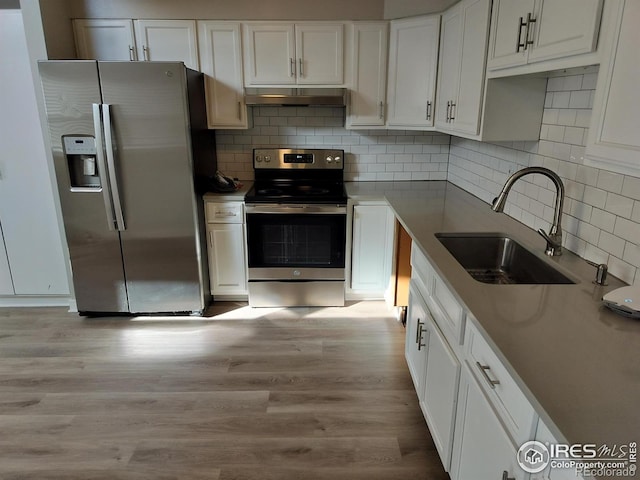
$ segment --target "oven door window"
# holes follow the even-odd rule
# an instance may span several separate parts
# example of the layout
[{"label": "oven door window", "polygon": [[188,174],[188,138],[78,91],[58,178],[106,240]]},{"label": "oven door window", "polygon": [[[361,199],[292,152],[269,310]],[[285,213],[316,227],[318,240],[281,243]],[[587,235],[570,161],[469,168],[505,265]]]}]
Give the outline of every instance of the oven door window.
[{"label": "oven door window", "polygon": [[250,268],[279,267],[345,268],[346,218],[344,214],[257,214],[247,214],[248,262]]}]

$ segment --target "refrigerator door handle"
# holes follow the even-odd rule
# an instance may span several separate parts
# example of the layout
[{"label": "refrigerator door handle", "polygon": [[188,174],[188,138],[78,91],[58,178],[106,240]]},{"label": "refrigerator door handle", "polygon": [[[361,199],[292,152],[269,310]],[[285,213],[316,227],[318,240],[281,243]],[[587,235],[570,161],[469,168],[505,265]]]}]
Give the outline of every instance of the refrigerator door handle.
[{"label": "refrigerator door handle", "polygon": [[117,230],[116,222],[113,209],[113,201],[111,189],[109,183],[108,172],[105,160],[104,139],[102,121],[102,110],[100,104],[92,104],[96,151],[96,157],[103,195],[109,230],[113,231]]},{"label": "refrigerator door handle", "polygon": [[114,210],[117,230],[122,231],[126,230],[122,208],[121,198],[119,192],[115,162],[115,155],[112,130],[111,115],[111,104],[103,104],[102,109],[105,143],[105,147],[108,171]]}]

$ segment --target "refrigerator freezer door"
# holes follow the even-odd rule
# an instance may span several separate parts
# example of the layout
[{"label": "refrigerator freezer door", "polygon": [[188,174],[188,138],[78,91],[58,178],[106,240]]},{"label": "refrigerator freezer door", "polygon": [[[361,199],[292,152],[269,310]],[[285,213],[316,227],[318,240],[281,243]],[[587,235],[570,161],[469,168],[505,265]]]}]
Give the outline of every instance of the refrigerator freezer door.
[{"label": "refrigerator freezer door", "polygon": [[97,65],[95,61],[56,62],[39,62],[55,168],[66,234],[70,255],[76,301],[79,311],[96,312],[128,312],[129,308],[118,232],[109,228],[109,213],[106,208],[102,189],[109,187],[106,173],[98,162],[97,167],[102,188],[72,188],[68,161],[63,146],[63,136],[73,135],[95,137],[93,110],[93,104],[101,104]]},{"label": "refrigerator freezer door", "polygon": [[103,102],[109,105],[116,172],[124,221],[126,228],[120,232],[130,308],[131,312],[197,311],[204,309],[200,250],[194,187],[185,67],[180,63],[150,62],[113,63],[99,62]]}]

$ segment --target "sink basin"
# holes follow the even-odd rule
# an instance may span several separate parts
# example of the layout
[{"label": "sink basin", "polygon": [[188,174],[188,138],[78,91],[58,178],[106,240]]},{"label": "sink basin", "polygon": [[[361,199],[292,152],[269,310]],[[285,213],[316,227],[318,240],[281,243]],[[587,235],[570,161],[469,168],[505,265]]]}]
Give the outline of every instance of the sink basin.
[{"label": "sink basin", "polygon": [[437,233],[436,237],[470,275],[477,281],[492,284],[573,284],[576,283],[543,260],[511,238],[501,234],[451,233]]}]

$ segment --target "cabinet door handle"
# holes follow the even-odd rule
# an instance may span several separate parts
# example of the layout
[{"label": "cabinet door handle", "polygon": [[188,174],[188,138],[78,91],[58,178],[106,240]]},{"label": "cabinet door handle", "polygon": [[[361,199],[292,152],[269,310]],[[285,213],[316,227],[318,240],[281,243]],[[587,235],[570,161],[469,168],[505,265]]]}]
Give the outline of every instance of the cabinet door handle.
[{"label": "cabinet door handle", "polygon": [[505,469],[503,472],[501,480],[516,480],[515,477],[508,477],[508,473]]},{"label": "cabinet door handle", "polygon": [[450,111],[451,101],[447,101],[446,118],[446,122],[447,124],[450,120]]},{"label": "cabinet door handle", "polygon": [[481,365],[480,362],[476,362],[476,365],[479,369],[485,379],[489,384],[492,389],[495,389],[495,385],[501,384],[499,380],[494,380],[490,378],[487,372],[490,368],[489,366],[485,365]]},{"label": "cabinet door handle", "polygon": [[526,51],[526,38],[524,43],[521,42],[522,30],[523,27],[527,26],[527,22],[525,22],[523,17],[519,17],[518,28],[516,43],[516,53],[520,52],[520,48],[524,48]]},{"label": "cabinet door handle", "polygon": [[455,120],[455,112],[456,102],[455,104],[452,100],[451,102],[451,107],[450,116],[449,120],[451,121]]},{"label": "cabinet door handle", "polygon": [[295,75],[295,62],[294,58],[290,58],[290,77],[294,77]]},{"label": "cabinet door handle", "polygon": [[432,103],[431,101],[427,101],[426,110],[426,120],[430,120],[431,118],[431,109]]},{"label": "cabinet door handle", "polygon": [[150,60],[149,49],[146,45],[143,45],[143,58],[145,61],[149,61]]},{"label": "cabinet door handle", "polygon": [[426,344],[422,343],[423,337],[423,332],[424,322],[421,322],[419,318],[417,324],[417,335],[416,342],[418,346],[418,351],[420,351],[424,346],[425,348]]},{"label": "cabinet door handle", "polygon": [[134,54],[134,50],[133,46],[129,45],[129,53],[130,61],[135,61]]},{"label": "cabinet door handle", "polygon": [[536,23],[536,19],[532,18],[532,14],[528,12],[527,17],[526,28],[525,33],[525,37],[524,50],[526,51],[529,45],[533,45],[534,41],[533,40],[529,40],[529,37],[530,27],[532,23]]},{"label": "cabinet door handle", "polygon": [[242,119],[242,102],[240,101],[237,102],[238,108],[238,119]]},{"label": "cabinet door handle", "polygon": [[379,118],[382,119],[384,118],[384,104],[381,100],[381,102],[379,102]]},{"label": "cabinet door handle", "polygon": [[302,77],[304,76],[303,69],[303,60],[300,56],[299,61],[299,76]]}]

